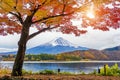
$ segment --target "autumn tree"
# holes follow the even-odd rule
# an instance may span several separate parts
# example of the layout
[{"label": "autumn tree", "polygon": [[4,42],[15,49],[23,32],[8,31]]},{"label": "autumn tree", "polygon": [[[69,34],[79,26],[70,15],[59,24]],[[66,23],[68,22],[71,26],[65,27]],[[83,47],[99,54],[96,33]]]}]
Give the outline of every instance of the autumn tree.
[{"label": "autumn tree", "polygon": [[99,6],[99,8],[94,7],[90,7],[93,8],[88,11],[90,12],[84,12],[84,14],[89,14],[87,16],[82,14],[82,22],[83,20],[82,27],[84,27],[85,28],[90,26],[94,28],[92,29],[96,29],[104,31],[109,31],[110,27],[111,28],[117,29],[120,28],[120,1],[118,0],[114,0],[110,3],[105,4],[107,5],[103,4],[102,6]]},{"label": "autumn tree", "polygon": [[[115,28],[118,23],[118,21],[120,17],[118,16],[120,11],[119,12],[119,8],[116,7],[111,9],[107,7],[105,7],[105,3],[111,2],[113,1],[115,4],[115,1],[117,1],[117,5],[119,5],[117,0],[5,0],[0,0],[0,35],[2,35],[4,36],[8,34],[20,33],[21,34],[20,39],[18,43],[18,50],[16,58],[14,64],[12,72],[12,76],[21,76],[22,74],[22,69],[26,47],[27,42],[34,37],[39,34],[46,31],[50,31],[54,30],[55,31],[59,31],[63,33],[70,34],[74,34],[77,36],[79,36],[81,34],[86,33],[86,30],[81,30],[81,27],[83,27],[84,28],[88,26],[90,26],[96,29],[106,30],[110,29],[107,27],[111,27],[111,25]],[[96,16],[99,15],[98,17],[94,17],[97,19],[91,19],[88,15],[88,18],[85,14],[86,12],[93,5],[97,7],[100,6],[101,5],[104,7],[98,8],[96,10],[97,13]],[[80,27],[74,26],[72,23],[72,19],[79,19],[81,18],[83,23],[82,26]],[[31,34],[29,32],[31,27],[36,28],[37,28],[37,31]],[[106,26],[97,26],[99,23],[102,25],[100,22],[104,22]],[[109,22],[110,20],[110,24],[105,22],[108,18]],[[116,12],[114,13],[116,14],[112,14],[112,11]],[[112,24],[113,22],[114,24],[113,26]],[[91,13],[90,11],[87,12]],[[104,3],[103,5],[101,4]],[[107,10],[108,12],[105,11]],[[104,11],[106,12],[101,12]],[[106,15],[109,14],[111,15]],[[112,17],[112,21],[111,19]]]}]

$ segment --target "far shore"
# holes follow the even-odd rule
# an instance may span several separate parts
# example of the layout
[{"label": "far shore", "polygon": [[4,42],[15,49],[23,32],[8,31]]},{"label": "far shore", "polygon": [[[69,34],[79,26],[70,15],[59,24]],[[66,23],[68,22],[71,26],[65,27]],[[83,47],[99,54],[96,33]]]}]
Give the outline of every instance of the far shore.
[{"label": "far shore", "polygon": [[[24,63],[120,63],[120,61],[115,61],[111,60],[113,61],[24,61]],[[0,63],[14,63],[14,61],[0,61]]]}]

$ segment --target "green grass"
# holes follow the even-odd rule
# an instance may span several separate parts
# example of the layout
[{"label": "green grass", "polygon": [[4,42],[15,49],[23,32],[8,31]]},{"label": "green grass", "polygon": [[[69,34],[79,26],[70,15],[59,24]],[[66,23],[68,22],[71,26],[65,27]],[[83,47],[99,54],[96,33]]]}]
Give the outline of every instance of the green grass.
[{"label": "green grass", "polygon": [[42,70],[44,71],[39,71],[39,74],[48,74],[48,75],[52,74],[56,74],[56,72],[52,70]]}]

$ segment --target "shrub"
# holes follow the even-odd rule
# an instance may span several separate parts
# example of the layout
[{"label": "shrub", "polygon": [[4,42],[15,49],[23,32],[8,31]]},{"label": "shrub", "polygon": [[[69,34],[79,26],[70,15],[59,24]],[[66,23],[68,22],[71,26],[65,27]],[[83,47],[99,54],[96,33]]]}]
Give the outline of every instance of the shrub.
[{"label": "shrub", "polygon": [[10,74],[11,72],[11,70],[7,69],[0,69],[0,74]]},{"label": "shrub", "polygon": [[0,63],[0,74],[10,74],[11,73],[11,69],[6,66],[7,67],[3,67]]},{"label": "shrub", "polygon": [[92,72],[88,74],[94,74],[95,75],[99,73],[95,70]]},{"label": "shrub", "polygon": [[71,75],[73,73],[69,72],[65,72],[67,71],[64,72],[60,72],[60,74],[67,75]]},{"label": "shrub", "polygon": [[30,75],[34,73],[30,70],[28,71],[27,71],[23,69],[22,72],[23,75],[27,75],[30,74]]},{"label": "shrub", "polygon": [[81,72],[79,73],[84,75],[86,73],[83,71],[79,71]]},{"label": "shrub", "polygon": [[54,74],[56,73],[52,70],[42,70],[44,71],[40,71],[39,74]]},{"label": "shrub", "polygon": [[[114,65],[110,67],[108,65],[104,65],[106,66],[100,69],[100,74],[103,75],[115,76],[120,75],[120,70],[118,66],[118,64],[114,64]],[[106,68],[106,72],[105,70]]]}]

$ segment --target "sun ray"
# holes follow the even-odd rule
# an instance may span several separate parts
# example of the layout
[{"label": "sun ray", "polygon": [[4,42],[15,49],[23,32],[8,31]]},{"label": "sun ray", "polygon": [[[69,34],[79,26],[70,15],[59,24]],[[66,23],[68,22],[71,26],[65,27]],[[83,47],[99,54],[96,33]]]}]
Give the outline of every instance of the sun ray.
[{"label": "sun ray", "polygon": [[94,12],[88,12],[87,15],[87,17],[91,18],[95,18],[94,14],[92,13]]},{"label": "sun ray", "polygon": [[89,18],[95,18],[95,15],[94,10],[92,5],[88,11],[87,9],[86,16]]}]

